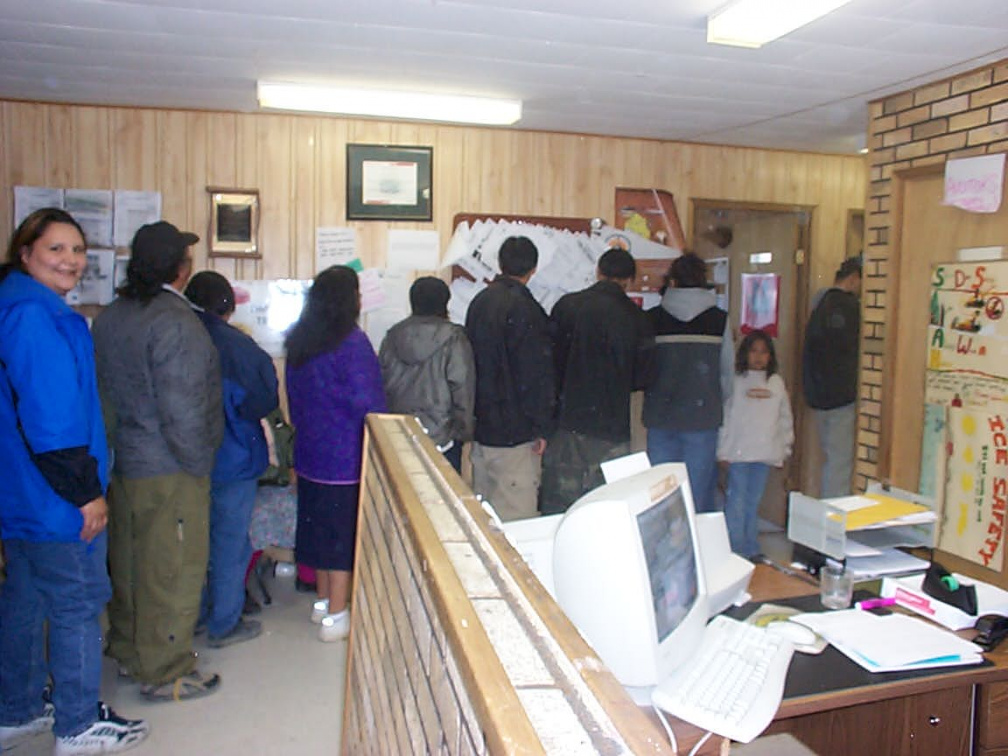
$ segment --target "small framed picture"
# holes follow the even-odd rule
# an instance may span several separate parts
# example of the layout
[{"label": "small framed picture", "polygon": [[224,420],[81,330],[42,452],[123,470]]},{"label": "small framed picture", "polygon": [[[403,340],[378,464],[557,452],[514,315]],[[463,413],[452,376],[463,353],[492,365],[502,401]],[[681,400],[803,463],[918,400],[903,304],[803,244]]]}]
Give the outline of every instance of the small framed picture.
[{"label": "small framed picture", "polygon": [[347,220],[431,221],[432,217],[432,147],[347,144]]},{"label": "small framed picture", "polygon": [[210,217],[208,239],[209,256],[213,257],[262,258],[258,243],[259,211],[259,190],[206,187],[210,200]]}]

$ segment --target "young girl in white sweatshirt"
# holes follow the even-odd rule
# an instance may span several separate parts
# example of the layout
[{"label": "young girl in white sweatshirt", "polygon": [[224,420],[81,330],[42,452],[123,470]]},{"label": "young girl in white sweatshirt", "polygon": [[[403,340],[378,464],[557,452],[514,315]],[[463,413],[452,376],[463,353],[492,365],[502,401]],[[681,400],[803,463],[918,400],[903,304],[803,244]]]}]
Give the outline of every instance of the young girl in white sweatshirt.
[{"label": "young girl in white sweatshirt", "polygon": [[733,551],[747,558],[756,557],[760,552],[758,541],[758,510],[771,466],[781,467],[791,452],[794,440],[792,411],[785,383],[780,375],[772,339],[763,330],[754,330],[745,336],[737,351],[732,393],[728,400],[718,442],[718,460],[729,464],[728,483],[725,516]]}]

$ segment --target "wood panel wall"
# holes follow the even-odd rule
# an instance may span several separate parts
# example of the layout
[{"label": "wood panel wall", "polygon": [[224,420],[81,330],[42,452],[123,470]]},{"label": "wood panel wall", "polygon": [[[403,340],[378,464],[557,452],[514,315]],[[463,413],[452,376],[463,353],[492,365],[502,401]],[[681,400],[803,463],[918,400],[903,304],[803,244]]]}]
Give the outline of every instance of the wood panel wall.
[{"label": "wood panel wall", "polygon": [[[205,236],[208,218],[207,186],[259,188],[262,206],[260,244],[265,256],[260,262],[216,260],[212,267],[238,278],[311,277],[314,273],[314,229],[321,224],[355,226],[365,265],[383,265],[388,227],[437,229],[445,246],[452,232],[451,219],[458,211],[610,218],[616,186],[660,187],[675,194],[682,219],[688,218],[687,198],[699,198],[813,205],[812,287],[826,284],[843,256],[847,210],[864,207],[865,169],[863,158],[607,137],[293,115],[201,112],[0,101],[0,230],[10,238],[13,185],[156,190],[162,192],[165,219]],[[426,145],[433,146],[434,219],[430,224],[369,222],[345,223],[345,147],[347,143]],[[197,268],[206,265],[205,245],[196,248]]]},{"label": "wood panel wall", "polygon": [[948,159],[1008,151],[1008,59],[992,65],[869,103],[870,184],[866,213],[865,267],[862,301],[862,332],[858,443],[855,481],[860,488],[870,479],[885,479],[889,476],[888,447],[901,422],[892,409],[894,392],[901,388],[891,383],[898,305],[897,269],[912,262],[898,259],[898,255],[915,255],[914,249],[900,249],[898,230],[902,220],[897,189],[902,177],[918,174],[929,166],[938,171]]}]

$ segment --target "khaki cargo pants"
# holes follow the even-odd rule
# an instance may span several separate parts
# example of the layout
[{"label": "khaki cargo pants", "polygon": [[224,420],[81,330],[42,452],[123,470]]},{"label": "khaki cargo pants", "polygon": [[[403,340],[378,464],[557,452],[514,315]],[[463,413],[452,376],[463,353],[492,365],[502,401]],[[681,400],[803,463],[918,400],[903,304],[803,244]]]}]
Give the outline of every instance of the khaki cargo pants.
[{"label": "khaki cargo pants", "polygon": [[159,684],[172,681],[194,669],[193,635],[199,612],[202,587],[206,576],[209,545],[210,478],[177,473],[171,475],[131,479],[112,477],[109,499],[109,562],[113,593],[109,606],[109,654],[142,684]]}]

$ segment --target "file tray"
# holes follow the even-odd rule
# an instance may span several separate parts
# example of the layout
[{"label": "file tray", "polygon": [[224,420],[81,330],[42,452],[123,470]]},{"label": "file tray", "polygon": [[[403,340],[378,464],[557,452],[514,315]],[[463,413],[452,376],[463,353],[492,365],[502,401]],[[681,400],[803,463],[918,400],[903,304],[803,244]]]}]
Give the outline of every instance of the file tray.
[{"label": "file tray", "polygon": [[891,520],[873,521],[852,527],[851,521],[863,523],[872,518],[865,518],[863,510],[850,510],[851,496],[838,499],[820,499],[797,492],[789,494],[787,535],[790,540],[837,560],[844,560],[849,554],[848,539],[853,533],[890,528],[899,530],[900,545],[907,547],[933,547],[935,542],[935,526],[932,501],[913,493],[893,488],[883,490],[879,483],[871,483],[865,493],[881,495],[890,500],[897,500],[923,506],[930,509],[931,522],[919,522],[919,516],[898,517]]}]

